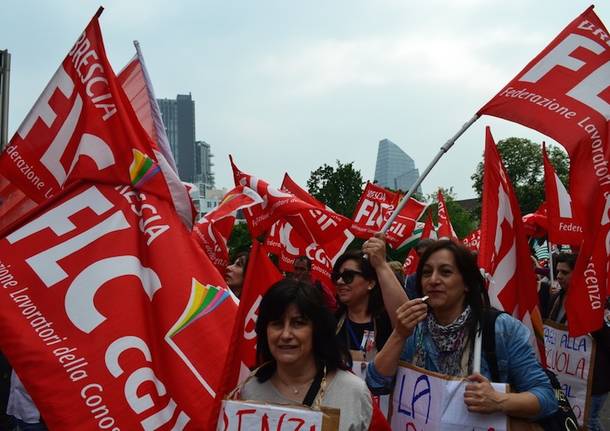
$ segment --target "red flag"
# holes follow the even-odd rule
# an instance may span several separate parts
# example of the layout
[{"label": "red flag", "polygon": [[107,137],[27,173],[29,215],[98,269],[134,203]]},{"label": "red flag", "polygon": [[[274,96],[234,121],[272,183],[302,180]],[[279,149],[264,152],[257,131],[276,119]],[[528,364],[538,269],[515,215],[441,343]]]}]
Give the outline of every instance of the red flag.
[{"label": "red flag", "polygon": [[421,239],[437,239],[438,236],[435,227],[433,223],[432,217],[430,213],[428,213],[422,232]]},{"label": "red flag", "polygon": [[[610,272],[610,200],[608,196],[597,195],[595,214],[601,214],[601,219],[598,223],[596,237],[592,238],[586,237],[581,249],[580,254],[573,272],[565,303],[566,311],[568,318],[568,328],[571,336],[578,336],[598,330],[604,323],[604,311],[607,297],[610,293],[608,279]],[[584,260],[582,256],[592,256]]]},{"label": "red flag", "polygon": [[[416,251],[416,246],[411,248],[411,249],[403,265],[403,272],[407,275],[411,274],[416,272],[419,261],[419,256]],[[419,240],[426,239],[431,239],[436,240],[437,238],[436,233],[430,212],[428,212]]]},{"label": "red flag", "polygon": [[[331,211],[327,211],[321,206],[307,202],[290,193],[277,189],[261,179],[241,171],[235,165],[230,157],[231,164],[236,185],[248,186],[259,194],[263,200],[262,204],[251,207],[244,212],[248,223],[249,229],[253,237],[257,237],[267,232],[276,221],[282,218],[299,215],[297,219],[291,219],[303,237],[331,240],[334,235],[328,233],[329,228],[339,228],[344,224],[349,224],[349,220]],[[315,224],[311,224],[304,221],[300,215],[309,213]]]},{"label": "red flag", "polygon": [[373,183],[367,182],[365,187],[356,207],[352,218],[353,222],[351,229],[352,233],[357,237],[363,239],[368,239],[381,230],[384,224],[394,211],[398,202],[399,197],[397,193],[387,190]]},{"label": "red flag", "polygon": [[594,12],[591,6],[567,26],[562,32],[486,105],[478,112],[514,121],[537,130],[551,137],[564,146],[570,157],[572,172],[579,173],[570,177],[571,194],[585,215],[591,207],[591,193],[601,187],[606,189],[610,184],[606,160],[608,128],[607,124],[610,117],[610,108],[605,93],[610,83],[610,51],[607,47],[607,30]]},{"label": "red flag", "polygon": [[262,198],[256,193],[248,187],[240,186],[228,192],[218,206],[204,216],[194,227],[192,231],[192,237],[201,247],[211,261],[221,274],[224,274],[228,264],[229,254],[227,243],[234,225],[237,210],[251,207],[262,202]]},{"label": "red flag", "polygon": [[530,237],[543,237],[547,235],[548,227],[547,207],[544,201],[537,210],[533,213],[527,214],[522,217],[522,220],[526,235]]},{"label": "red flag", "polygon": [[442,191],[439,189],[437,194],[438,208],[438,226],[437,231],[438,239],[445,239],[458,240],[457,236],[451,223]]},{"label": "red flag", "polygon": [[556,244],[567,244],[579,246],[583,239],[582,235],[583,229],[576,219],[572,206],[572,200],[570,196],[555,171],[548,157],[544,143],[542,148],[545,177],[545,188],[548,231],[548,236],[550,241]]},{"label": "red flag", "polygon": [[[352,233],[361,239],[368,239],[381,230],[384,225],[393,212],[401,198],[399,194],[387,190],[368,181],[355,209],[351,229]],[[426,209],[427,205],[414,199],[410,198],[395,219],[386,234],[386,241],[392,248],[397,249],[403,246],[405,241],[415,228],[417,221]]]},{"label": "red flag", "polygon": [[394,250],[401,248],[410,238],[417,225],[417,221],[427,209],[428,205],[411,198],[396,217],[386,234],[386,241]]},{"label": "red flag", "polygon": [[478,252],[480,243],[481,236],[481,232],[480,229],[477,229],[467,235],[467,237],[462,240],[463,243],[466,247],[475,252]]},{"label": "red flag", "polygon": [[[161,175],[156,175],[160,169],[154,152],[154,146],[140,125],[126,95],[120,86],[107,59],[98,22],[97,15],[90,22],[56,72],[0,157],[0,172],[18,189],[34,202],[40,203],[54,195],[64,186],[80,180],[89,180],[114,184],[132,184],[139,189],[169,198],[168,187]],[[4,225],[11,222],[4,220]]]},{"label": "red flag", "polygon": [[[290,193],[307,204],[313,205],[311,209],[294,215],[289,215],[284,218],[291,223],[304,240],[318,244],[336,243],[338,237],[346,238],[345,232],[352,224],[351,220],[337,213],[312,196],[293,181],[286,172],[282,184],[282,190]],[[350,235],[348,235],[350,240],[354,238]]]},{"label": "red flag", "polygon": [[579,295],[578,304],[586,304],[583,309],[575,310],[568,320],[570,326],[574,323],[580,328],[598,329],[602,323],[598,313],[587,313],[592,309],[596,309],[598,298],[589,294],[589,290],[602,290],[607,280],[600,280],[595,287],[586,281],[588,276],[585,272],[590,266],[595,267],[596,274],[606,274],[607,257],[601,244],[592,244],[605,236],[605,226],[600,222],[604,216],[601,211],[603,204],[596,205],[596,198],[610,194],[610,175],[608,171],[608,122],[610,114],[607,92],[610,81],[610,52],[607,48],[607,30],[594,12],[592,5],[573,21],[503,89],[478,112],[514,121],[535,129],[553,138],[565,147],[570,157],[571,170],[570,181],[570,193],[575,205],[576,215],[583,228],[584,240],[576,267],[581,273],[573,278],[569,296]]},{"label": "red flag", "polygon": [[483,194],[482,202],[480,244],[478,259],[480,267],[488,274],[489,280],[488,292],[492,306],[510,313],[529,326],[536,341],[541,361],[545,359],[541,318],[538,307],[537,283],[530,256],[527,241],[522,224],[520,211],[514,190],[501,160],[489,128],[487,126],[484,161]]},{"label": "red flag", "polygon": [[50,429],[69,430],[98,429],[200,429],[215,396],[228,348],[227,330],[233,323],[237,308],[227,291],[222,277],[195,245],[168,201],[128,186],[93,185],[85,183],[71,187],[28,216],[22,225],[0,240],[0,308],[0,347],[23,381]]},{"label": "red flag", "polygon": [[419,257],[416,251],[416,247],[412,247],[407,256],[403,265],[403,274],[408,275],[415,273],[417,269],[417,266],[419,261]]},{"label": "red flag", "polygon": [[119,74],[117,78],[127,96],[140,123],[155,145],[155,155],[159,163],[160,169],[168,186],[174,206],[185,224],[190,230],[195,219],[196,213],[187,189],[179,178],[177,168],[171,150],[153,88],[143,58],[139,49],[139,44],[135,41],[137,54]]},{"label": "red flag", "polygon": [[4,230],[8,226],[23,216],[37,205],[34,201],[26,196],[21,189],[7,179],[2,175],[0,175],[0,231]]},{"label": "red flag", "polygon": [[220,387],[219,396],[209,416],[208,426],[204,429],[216,429],[216,422],[222,397],[234,388],[237,384],[245,379],[256,365],[256,345],[257,341],[255,329],[258,313],[258,308],[263,296],[272,285],[282,279],[281,274],[267,255],[267,250],[255,239],[250,253],[248,267],[245,275],[242,293],[235,323],[230,342],[231,350],[224,365],[223,378]]}]

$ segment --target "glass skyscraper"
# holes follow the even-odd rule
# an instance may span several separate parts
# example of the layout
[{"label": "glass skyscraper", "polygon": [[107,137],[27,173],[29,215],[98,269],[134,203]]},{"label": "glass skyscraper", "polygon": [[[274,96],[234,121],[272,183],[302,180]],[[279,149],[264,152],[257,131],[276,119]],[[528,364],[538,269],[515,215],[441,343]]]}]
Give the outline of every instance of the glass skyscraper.
[{"label": "glass skyscraper", "polygon": [[[381,186],[397,190],[408,191],[412,184],[416,181],[419,176],[419,172],[415,165],[415,161],[394,143],[388,139],[384,139],[379,142],[374,181]],[[417,192],[421,193],[421,187],[418,187]]]}]

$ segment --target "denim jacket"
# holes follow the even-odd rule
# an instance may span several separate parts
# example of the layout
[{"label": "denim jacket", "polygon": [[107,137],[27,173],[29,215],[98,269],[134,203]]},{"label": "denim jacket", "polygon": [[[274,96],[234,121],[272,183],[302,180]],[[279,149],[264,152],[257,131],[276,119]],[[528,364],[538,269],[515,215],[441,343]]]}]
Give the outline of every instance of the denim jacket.
[{"label": "denim jacket", "polygon": [[[496,355],[499,374],[499,383],[509,383],[513,392],[523,392],[528,391],[538,398],[541,408],[539,414],[535,419],[547,416],[555,412],[558,407],[554,393],[549,380],[536,358],[533,350],[529,342],[529,330],[523,324],[506,313],[502,313],[497,318],[495,323],[496,343]],[[400,359],[407,362],[412,362],[416,346],[416,342],[419,332],[423,331],[423,342],[426,353],[425,358],[425,368],[430,371],[438,371],[437,361],[438,355],[437,348],[422,322],[415,329],[414,333],[406,341]],[[369,365],[366,380],[368,386],[374,394],[385,394],[391,392],[394,384],[395,376],[386,377],[380,374],[372,361]],[[481,365],[481,374],[490,380],[491,376],[486,359],[482,354]]]}]

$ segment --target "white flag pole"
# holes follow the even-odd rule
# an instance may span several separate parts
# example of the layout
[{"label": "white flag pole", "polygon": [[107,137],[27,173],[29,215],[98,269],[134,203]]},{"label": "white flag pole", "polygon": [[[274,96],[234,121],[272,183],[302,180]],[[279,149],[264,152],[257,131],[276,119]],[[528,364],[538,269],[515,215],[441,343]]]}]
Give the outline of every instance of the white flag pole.
[{"label": "white flag pole", "polygon": [[415,191],[444,154],[448,151],[459,137],[480,117],[475,114],[469,121],[462,126],[460,130],[443,145],[435,157],[419,177],[399,203],[394,211],[386,222],[381,231],[382,233],[386,233],[389,228],[408,201]]}]

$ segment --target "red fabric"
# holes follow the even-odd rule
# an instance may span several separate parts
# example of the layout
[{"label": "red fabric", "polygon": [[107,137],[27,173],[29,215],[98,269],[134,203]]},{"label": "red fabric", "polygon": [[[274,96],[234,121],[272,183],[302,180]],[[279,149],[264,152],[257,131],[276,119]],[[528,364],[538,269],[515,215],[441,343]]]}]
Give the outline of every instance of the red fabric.
[{"label": "red fabric", "polygon": [[[610,56],[605,35],[609,34],[591,6],[574,20],[537,56],[489,102],[478,112],[514,121],[537,130],[551,137],[564,146],[570,155],[571,171],[577,173],[570,176],[571,194],[579,210],[586,214],[592,203],[590,197],[593,192],[610,184],[610,176],[603,169],[607,146],[609,106],[607,92]],[[559,114],[560,107],[565,107],[565,113]],[[551,100],[560,106],[550,104]]]},{"label": "red fabric", "polygon": [[262,202],[260,196],[250,189],[243,186],[239,186],[228,192],[223,198],[222,202],[215,208],[204,216],[200,221],[196,223],[192,231],[192,237],[205,253],[221,274],[224,274],[228,264],[229,252],[227,244],[233,228],[237,210],[247,208]]},{"label": "red fabric", "polygon": [[289,192],[316,209],[284,217],[273,227],[265,243],[269,250],[279,256],[279,268],[285,271],[292,272],[295,259],[300,256],[305,256],[312,261],[311,277],[313,281],[319,281],[322,285],[327,302],[331,308],[335,308],[335,289],[331,279],[332,268],[335,261],[346,249],[354,238],[348,228],[351,224],[351,220],[339,215],[309,194],[291,179],[286,173],[282,185],[282,190]]},{"label": "red fabric", "polygon": [[543,237],[547,235],[548,225],[548,221],[546,205],[544,201],[537,210],[533,213],[527,214],[522,217],[522,220],[526,235],[532,237]]},{"label": "red fabric", "polygon": [[169,188],[174,206],[188,229],[192,228],[197,214],[187,189],[178,176],[178,171],[172,154],[159,108],[143,59],[138,53],[119,74],[117,78],[129,101],[142,127],[155,145],[155,155]]},{"label": "red fabric", "polygon": [[[509,313],[521,320],[532,329],[532,333],[538,337],[542,328],[531,324],[537,314],[538,306],[537,283],[521,218],[520,209],[511,183],[501,160],[489,128],[487,126],[484,160],[480,245],[478,257],[479,266],[490,276],[488,291],[492,306]],[[545,358],[543,343],[540,351],[541,361]]]},{"label": "red fabric", "polygon": [[297,197],[292,193],[280,190],[270,185],[265,181],[239,170],[230,157],[234,179],[236,186],[241,185],[248,186],[261,196],[263,202],[244,211],[252,237],[257,237],[269,231],[274,222],[282,218],[290,219],[294,227],[298,229],[302,237],[309,239],[315,238],[318,242],[323,243],[333,240],[336,233],[348,227],[351,222],[347,218],[328,210],[318,202],[319,205],[305,201]]},{"label": "red fabric", "polygon": [[477,229],[472,232],[465,238],[462,241],[465,246],[471,250],[478,253],[481,237],[481,233],[480,229]]},{"label": "red fabric", "polygon": [[403,265],[403,272],[407,276],[416,272],[417,266],[419,261],[419,257],[416,251],[416,247],[412,247],[407,256]]},{"label": "red fabric", "polygon": [[0,232],[6,228],[12,223],[16,222],[20,218],[37,205],[38,204],[26,196],[18,187],[0,174]]},{"label": "red fabric", "polygon": [[456,241],[458,240],[457,236],[451,223],[442,191],[441,192],[440,188],[437,194],[438,208],[438,224],[437,231],[438,239],[450,239]]},{"label": "red fabric", "polygon": [[584,240],[576,267],[581,273],[572,278],[571,297],[581,297],[577,303],[585,307],[579,310],[574,309],[569,317],[571,335],[576,335],[587,328],[598,328],[602,323],[598,313],[587,313],[597,305],[597,298],[590,295],[589,290],[602,291],[607,284],[607,279],[598,279],[595,287],[586,281],[589,273],[584,273],[592,264],[596,275],[606,275],[607,252],[600,242],[605,235],[605,225],[601,222],[603,205],[596,201],[610,192],[608,134],[608,122],[610,109],[608,94],[608,79],[610,67],[610,50],[606,48],[608,31],[594,12],[592,5],[573,21],[503,89],[478,112],[514,121],[537,130],[551,137],[565,147],[570,157],[571,172],[570,179],[570,194],[573,200],[576,217],[582,225]]},{"label": "red fabric", "polygon": [[548,157],[545,147],[543,143],[543,156],[545,180],[546,207],[548,219],[547,223],[548,235],[550,241],[556,244],[567,244],[579,246],[583,239],[582,232],[582,227],[575,216],[575,213],[572,207],[572,199],[558,177]]},{"label": "red fabric", "polygon": [[396,249],[402,248],[409,239],[417,225],[417,221],[427,209],[428,205],[411,198],[401,210],[386,233],[386,241],[391,248]]},{"label": "red fabric", "polygon": [[[351,230],[354,235],[362,239],[368,239],[381,230],[398,205],[401,197],[398,193],[392,192],[368,181],[354,212]],[[416,226],[417,221],[426,209],[427,205],[411,198],[401,210],[386,233],[386,241],[394,250],[403,246],[405,241],[412,233]]]},{"label": "red fabric", "polygon": [[250,369],[256,367],[256,341],[255,327],[258,314],[258,308],[262,297],[273,284],[282,279],[282,276],[268,256],[266,249],[255,239],[250,253],[248,267],[245,275],[241,297],[235,323],[231,337],[230,350],[227,360],[224,364],[224,369],[218,397],[211,412],[205,429],[215,430],[222,399],[228,393],[236,386],[241,378],[247,377]]},{"label": "red fabric", "polygon": [[378,403],[373,400],[373,406],[371,422],[369,427],[369,431],[392,431],[389,423],[383,414],[379,407]]},{"label": "red fabric", "polygon": [[387,190],[373,183],[367,182],[365,187],[356,207],[352,218],[353,222],[351,229],[352,233],[357,237],[363,239],[368,239],[381,230],[387,220],[394,211],[398,202],[399,197],[397,193]]},{"label": "red fabric", "polygon": [[422,231],[421,239],[437,239],[437,233],[434,226],[431,214],[429,212]]},{"label": "red fabric", "polygon": [[330,243],[335,245],[339,237],[344,238],[350,237],[350,242],[353,237],[345,231],[352,225],[351,220],[337,213],[312,196],[289,177],[286,172],[282,184],[282,190],[290,193],[307,204],[313,205],[311,209],[294,215],[287,215],[284,219],[290,222],[303,239],[310,243],[314,243],[326,246]]},{"label": "red fabric", "polygon": [[[579,336],[596,330],[602,327],[604,320],[604,310],[607,296],[610,294],[608,280],[610,264],[609,260],[610,252],[610,199],[597,195],[596,200],[596,207],[593,214],[600,214],[598,223],[595,227],[597,234],[593,237],[586,236],[580,251],[580,256],[572,273],[571,284],[567,294],[566,311],[568,318],[568,328],[571,336]],[[583,259],[582,256],[592,256],[588,259]]]},{"label": "red fabric", "polygon": [[155,146],[141,126],[107,59],[97,18],[94,17],[68,54],[0,157],[0,172],[29,198],[38,203],[42,202],[58,193],[64,186],[82,180],[115,184],[132,184],[143,191],[169,198],[169,192],[165,180],[158,174],[159,168],[154,152]]},{"label": "red fabric", "polygon": [[[227,290],[222,277],[195,245],[169,202],[127,186],[82,184],[58,195],[27,218],[19,228],[0,239],[0,268],[2,288],[0,292],[0,348],[20,376],[50,429],[67,430],[85,430],[105,427],[129,430],[152,428],[153,422],[168,429],[179,421],[186,423],[185,430],[197,429],[207,418],[222,372],[217,365],[225,362],[228,348],[227,328],[231,328],[237,309]],[[92,410],[92,402],[108,408],[108,413]],[[165,408],[167,416],[156,415]],[[205,297],[215,302],[202,302]]]}]

